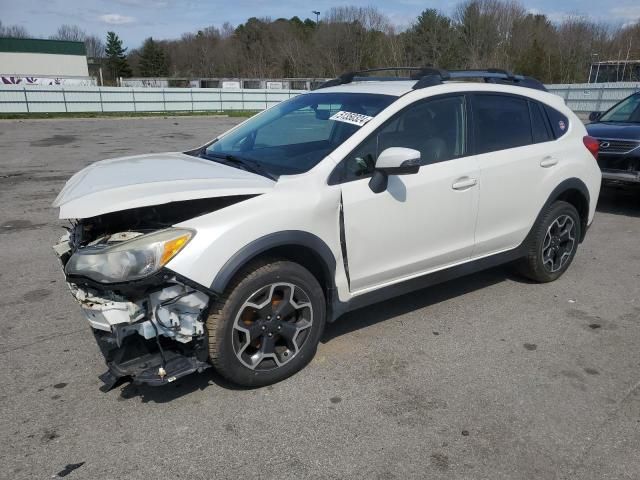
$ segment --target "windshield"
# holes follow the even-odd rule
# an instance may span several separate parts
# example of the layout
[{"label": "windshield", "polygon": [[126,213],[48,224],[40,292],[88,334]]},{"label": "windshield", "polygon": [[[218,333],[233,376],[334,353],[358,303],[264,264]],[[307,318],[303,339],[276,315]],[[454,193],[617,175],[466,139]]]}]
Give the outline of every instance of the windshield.
[{"label": "windshield", "polygon": [[640,122],[640,96],[638,93],[627,98],[616,105],[604,114],[602,116],[598,121],[605,122],[629,122],[636,123]]},{"label": "windshield", "polygon": [[300,95],[282,103],[249,120],[235,130],[209,145],[203,153],[204,157],[216,160],[221,159],[270,176],[297,174],[308,171],[351,136],[369,120],[393,102],[397,97],[385,95],[354,93],[311,93]]}]

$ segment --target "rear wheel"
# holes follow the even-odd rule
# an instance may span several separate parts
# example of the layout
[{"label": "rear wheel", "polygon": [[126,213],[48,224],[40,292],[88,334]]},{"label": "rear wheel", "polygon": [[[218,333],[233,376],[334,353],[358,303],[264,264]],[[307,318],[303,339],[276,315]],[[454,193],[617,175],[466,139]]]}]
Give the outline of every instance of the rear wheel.
[{"label": "rear wheel", "polygon": [[575,207],[565,201],[558,201],[550,205],[534,227],[527,254],[520,264],[520,272],[526,277],[538,282],[549,282],[557,279],[567,270],[575,255],[581,235],[581,226],[580,217]]},{"label": "rear wheel", "polygon": [[210,361],[219,373],[232,382],[244,386],[261,386],[278,382],[302,369],[313,358],[325,323],[325,298],[321,287],[313,275],[299,264],[283,260],[266,260],[251,265],[244,269],[215,303],[207,320],[209,336]]}]

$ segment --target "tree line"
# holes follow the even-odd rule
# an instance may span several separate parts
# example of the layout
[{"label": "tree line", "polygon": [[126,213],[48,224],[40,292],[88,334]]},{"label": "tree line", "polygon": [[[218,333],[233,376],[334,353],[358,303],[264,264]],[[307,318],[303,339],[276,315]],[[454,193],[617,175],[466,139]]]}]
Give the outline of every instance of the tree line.
[{"label": "tree line", "polygon": [[[595,60],[640,59],[640,22],[619,26],[596,22],[584,17],[574,16],[555,22],[544,14],[528,12],[519,2],[511,0],[466,0],[455,7],[449,16],[435,9],[425,9],[409,27],[401,31],[384,14],[374,7],[338,6],[327,12],[319,22],[295,17],[288,19],[249,18],[246,22],[235,27],[227,23],[183,34],[179,39],[156,40],[148,38],[141,47],[128,51],[114,32],[109,32],[105,43],[75,26],[63,25],[52,38],[86,41],[88,56],[103,60],[110,79],[121,76],[176,77],[190,78],[223,77],[265,78],[334,77],[344,72],[382,66],[435,66],[448,69],[465,68],[501,68],[536,77],[546,83],[586,82],[590,63]],[[0,37],[5,30],[18,27],[0,25]]]}]

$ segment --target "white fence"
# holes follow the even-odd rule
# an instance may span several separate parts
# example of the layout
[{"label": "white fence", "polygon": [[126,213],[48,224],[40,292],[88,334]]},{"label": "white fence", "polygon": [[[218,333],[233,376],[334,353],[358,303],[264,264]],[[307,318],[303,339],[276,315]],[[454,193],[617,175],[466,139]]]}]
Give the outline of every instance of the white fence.
[{"label": "white fence", "polygon": [[84,87],[0,85],[0,113],[108,112],[158,112],[189,111],[262,110],[298,94],[302,90],[235,89],[173,88]]},{"label": "white fence", "polygon": [[[0,114],[5,113],[102,112],[154,112],[242,110],[259,111],[301,93],[306,90],[242,89],[186,88],[144,88],[114,87],[44,86],[0,85]],[[623,82],[617,83],[587,84],[546,85],[550,91],[564,98],[568,106],[577,113],[587,113],[593,111],[604,111],[620,100],[633,93],[640,90],[640,83]]]},{"label": "white fence", "polygon": [[605,111],[621,100],[634,93],[640,90],[640,83],[636,82],[615,82],[612,83],[569,84],[546,85],[547,89],[552,93],[559,95],[564,99],[567,106],[577,113],[588,113],[594,111]]}]

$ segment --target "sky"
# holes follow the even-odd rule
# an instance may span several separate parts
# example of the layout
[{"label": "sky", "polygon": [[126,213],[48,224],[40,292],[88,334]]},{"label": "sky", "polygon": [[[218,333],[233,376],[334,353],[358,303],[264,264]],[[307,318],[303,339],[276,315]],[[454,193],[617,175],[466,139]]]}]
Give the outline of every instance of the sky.
[{"label": "sky", "polygon": [[[310,2],[291,0],[266,1],[262,0],[109,0],[0,0],[0,20],[5,25],[21,24],[34,37],[45,38],[54,33],[61,24],[75,24],[87,32],[104,37],[109,30],[115,31],[123,40],[126,47],[136,48],[149,36],[159,39],[179,38],[183,32],[194,32],[209,25],[220,26],[225,22],[236,25],[251,17],[289,18],[296,15],[302,18],[314,18],[313,9],[321,12],[320,17],[332,7],[341,5],[374,6],[387,15],[395,25],[401,28],[409,26],[420,12],[427,8],[435,8],[447,14],[451,14],[458,0],[345,0],[341,1],[317,0]],[[640,19],[640,0],[618,0],[606,2],[599,0],[520,0],[521,4],[529,11],[536,13],[545,13],[552,21],[560,21],[567,16],[578,15],[617,25],[628,24]]]}]

